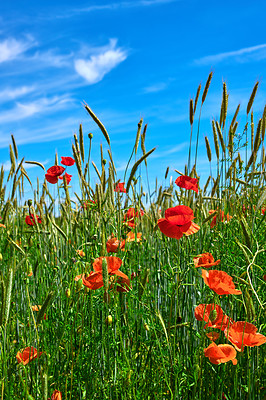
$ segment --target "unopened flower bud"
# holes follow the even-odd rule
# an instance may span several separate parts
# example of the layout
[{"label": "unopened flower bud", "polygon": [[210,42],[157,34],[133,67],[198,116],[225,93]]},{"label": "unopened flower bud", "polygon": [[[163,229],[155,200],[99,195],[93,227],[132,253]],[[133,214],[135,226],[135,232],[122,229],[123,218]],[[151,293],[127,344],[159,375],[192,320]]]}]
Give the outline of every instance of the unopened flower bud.
[{"label": "unopened flower bud", "polygon": [[71,294],[70,288],[68,288],[65,293],[67,298],[68,298],[72,295]]},{"label": "unopened flower bud", "polygon": [[89,139],[92,139],[93,138],[93,134],[91,133],[88,134]]},{"label": "unopened flower bud", "polygon": [[83,283],[82,279],[79,279],[76,284],[76,291],[78,291],[82,288],[83,284]]},{"label": "unopened flower bud", "polygon": [[108,326],[112,325],[112,320],[113,322],[112,315],[108,315],[105,321],[106,325]]},{"label": "unopened flower bud", "polygon": [[106,165],[107,161],[108,160],[104,159],[102,161],[103,165]]}]

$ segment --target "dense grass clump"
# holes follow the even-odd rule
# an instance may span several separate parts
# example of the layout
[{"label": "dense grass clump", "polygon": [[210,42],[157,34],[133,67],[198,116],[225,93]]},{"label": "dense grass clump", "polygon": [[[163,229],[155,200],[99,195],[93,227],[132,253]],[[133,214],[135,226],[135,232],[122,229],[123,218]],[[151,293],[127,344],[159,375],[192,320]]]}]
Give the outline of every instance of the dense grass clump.
[{"label": "dense grass clump", "polygon": [[[266,285],[265,212],[266,201],[265,182],[266,178],[264,141],[266,121],[266,109],[255,127],[252,107],[258,84],[253,90],[247,108],[246,124],[241,135],[237,134],[239,106],[230,122],[227,115],[228,97],[225,82],[219,121],[212,121],[209,137],[205,138],[208,161],[216,164],[216,169],[205,182],[201,182],[197,162],[201,112],[212,78],[211,73],[201,96],[201,85],[190,105],[191,142],[188,154],[188,162],[177,181],[144,192],[140,170],[148,169],[149,155],[155,150],[145,151],[146,125],[139,121],[135,143],[125,173],[125,182],[119,182],[112,154],[110,138],[104,126],[86,104],[86,109],[101,130],[108,145],[108,162],[101,147],[100,169],[90,159],[93,137],[90,133],[86,144],[82,129],[74,139],[71,157],[66,157],[47,170],[38,161],[26,161],[39,165],[43,182],[32,183],[27,173],[24,158],[20,162],[14,137],[10,149],[11,168],[7,178],[2,167],[0,179],[0,292],[1,296],[0,325],[1,344],[0,351],[0,399],[120,399],[204,399],[257,400],[266,397],[265,360],[266,356],[265,289]],[[77,168],[81,191],[72,198],[70,193],[71,169]],[[192,163],[192,142],[194,119],[197,105],[200,109],[196,137],[196,160]],[[32,186],[32,199],[24,199],[24,181]],[[91,167],[97,173],[98,183],[92,188],[90,179]],[[202,315],[195,317],[195,308],[201,305]],[[51,195],[51,188],[58,187],[57,199]],[[164,176],[167,183],[169,167]]]}]

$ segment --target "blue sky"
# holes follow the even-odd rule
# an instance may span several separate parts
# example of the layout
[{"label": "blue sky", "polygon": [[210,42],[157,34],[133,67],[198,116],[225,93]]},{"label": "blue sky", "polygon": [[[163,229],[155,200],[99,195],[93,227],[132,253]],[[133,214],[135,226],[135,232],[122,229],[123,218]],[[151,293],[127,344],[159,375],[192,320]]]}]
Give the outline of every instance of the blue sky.
[{"label": "blue sky", "polygon": [[[24,2],[15,0],[11,3],[0,2],[0,69],[1,77],[0,100],[0,151],[1,161],[8,170],[10,134],[13,133],[18,145],[20,158],[42,162],[46,168],[53,165],[55,152],[60,156],[70,156],[74,134],[82,123],[85,136],[90,132],[94,133],[92,159],[99,166],[99,144],[103,142],[105,153],[107,148],[102,134],[83,108],[84,101],[88,104],[104,124],[110,136],[114,160],[121,179],[134,142],[139,118],[148,124],[146,150],[157,147],[149,162],[150,179],[163,181],[165,170],[169,165],[171,175],[176,178],[175,168],[182,171],[187,160],[190,131],[188,112],[190,98],[195,96],[199,82],[204,86],[209,73],[213,71],[214,75],[203,111],[201,128],[198,169],[199,174],[206,174],[209,170],[206,160],[204,138],[206,134],[212,142],[211,119],[219,117],[223,80],[227,84],[229,95],[229,115],[232,116],[237,105],[241,102],[241,110],[239,115],[240,127],[246,123],[245,109],[255,81],[261,82],[254,106],[256,120],[261,116],[266,99],[265,76],[266,66],[265,1],[257,1],[141,0],[56,1],[37,2],[31,0]],[[37,175],[42,181],[44,174],[40,168],[26,168],[33,182]],[[72,181],[74,192],[78,183]]]}]

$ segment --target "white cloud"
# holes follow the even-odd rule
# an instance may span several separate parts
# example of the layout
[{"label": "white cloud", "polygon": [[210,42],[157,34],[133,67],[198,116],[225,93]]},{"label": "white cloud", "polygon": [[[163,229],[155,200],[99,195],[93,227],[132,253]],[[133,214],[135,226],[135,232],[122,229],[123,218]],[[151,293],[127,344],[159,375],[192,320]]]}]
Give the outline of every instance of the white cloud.
[{"label": "white cloud", "polygon": [[61,97],[56,96],[51,98],[42,98],[29,103],[21,103],[17,102],[15,106],[11,109],[4,111],[0,114],[0,123],[7,123],[24,119],[39,113],[43,113],[49,111],[53,112],[65,107],[65,104],[70,102],[71,99],[63,96]]},{"label": "white cloud", "polygon": [[236,62],[241,63],[249,61],[258,61],[266,58],[266,44],[259,45],[240,49],[235,51],[220,53],[213,55],[205,56],[196,60],[194,60],[194,64],[201,65],[212,65],[228,60],[232,60]]},{"label": "white cloud", "polygon": [[144,88],[143,91],[145,93],[154,93],[162,91],[166,89],[168,85],[166,85],[168,84],[163,82],[161,83],[155,84]]},{"label": "white cloud", "polygon": [[13,89],[11,88],[7,88],[5,89],[0,92],[0,102],[3,102],[16,99],[30,93],[30,92],[34,91],[34,87],[32,86],[21,86],[23,87],[18,87]]},{"label": "white cloud", "polygon": [[104,11],[124,9],[131,8],[144,7],[157,5],[161,5],[176,2],[181,0],[139,0],[137,1],[132,1],[112,2],[114,3],[109,2],[109,4],[97,4],[82,8],[76,9],[71,10],[65,13],[58,15],[57,18],[68,18],[84,13],[88,13],[96,11]]},{"label": "white cloud", "polygon": [[27,50],[34,45],[33,39],[29,38],[27,39],[29,40],[19,41],[13,38],[9,38],[0,42],[0,63],[1,63],[12,60],[16,58]]},{"label": "white cloud", "polygon": [[94,84],[102,80],[104,76],[119,64],[127,58],[127,52],[120,48],[116,48],[116,40],[110,40],[109,47],[108,49],[101,53],[96,55],[92,55],[89,60],[79,59],[75,60],[75,68],[78,74],[87,80],[88,84]]}]

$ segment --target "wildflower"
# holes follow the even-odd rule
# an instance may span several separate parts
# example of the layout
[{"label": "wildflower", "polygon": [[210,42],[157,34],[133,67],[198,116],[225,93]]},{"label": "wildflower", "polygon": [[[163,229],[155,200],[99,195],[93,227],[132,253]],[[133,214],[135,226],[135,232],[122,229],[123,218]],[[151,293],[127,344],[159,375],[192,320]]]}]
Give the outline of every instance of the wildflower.
[{"label": "wildflower", "polygon": [[135,232],[130,231],[127,235],[126,239],[122,240],[120,244],[120,249],[123,251],[125,251],[125,244],[129,242],[133,242],[133,241],[138,243],[142,241],[141,240],[142,233],[139,233],[139,231],[136,235]]},{"label": "wildflower", "polygon": [[128,209],[128,210],[124,216],[124,222],[127,226],[131,228],[135,228],[135,219],[138,218],[139,218],[144,215],[144,210],[136,211],[134,207],[133,209],[132,207]]},{"label": "wildflower", "polygon": [[82,280],[84,276],[85,278],[85,274],[79,274],[81,275],[77,275],[74,279],[74,281],[79,281],[81,278]]},{"label": "wildflower", "polygon": [[62,400],[62,393],[60,391],[56,390],[55,390],[52,395],[51,398],[52,399],[48,398],[48,400]]},{"label": "wildflower", "polygon": [[175,181],[175,182],[179,187],[184,188],[188,190],[194,190],[197,194],[198,192],[198,181],[196,178],[192,178],[188,176],[184,175],[180,175]]},{"label": "wildflower", "polygon": [[204,353],[205,357],[208,357],[211,363],[216,364],[225,363],[231,360],[234,365],[238,364],[237,363],[236,356],[236,351],[233,346],[225,344],[221,344],[217,345],[213,342],[205,349],[204,348]]},{"label": "wildflower", "polygon": [[[35,311],[40,311],[40,310],[42,306],[40,305],[34,305],[33,307],[32,305],[32,310]],[[46,320],[47,318],[47,316],[45,312],[43,319]]]},{"label": "wildflower", "polygon": [[76,250],[76,252],[80,257],[84,257],[85,256],[85,252],[82,250]]},{"label": "wildflower", "polygon": [[[35,221],[34,216],[35,215],[31,214],[27,216],[26,215],[25,221],[27,225],[31,226],[35,225]],[[36,215],[36,219],[38,223],[42,223],[42,221],[40,217]]]},{"label": "wildflower", "polygon": [[65,170],[65,168],[61,166],[53,166],[48,169],[46,174],[45,175],[46,180],[50,183],[54,184],[58,182],[58,177],[63,174],[63,173]]},{"label": "wildflower", "polygon": [[106,248],[108,253],[113,252],[115,253],[118,252],[121,243],[120,242],[116,237],[112,236],[110,237],[109,237],[106,243]]},{"label": "wildflower", "polygon": [[196,268],[200,268],[198,267],[204,268],[208,268],[219,264],[220,262],[220,260],[214,261],[212,254],[207,252],[199,255],[193,258],[194,264]]},{"label": "wildflower", "polygon": [[109,278],[111,282],[111,287],[113,287],[115,275],[117,276],[117,282],[116,291],[127,291],[130,286],[130,282],[128,276],[123,273],[119,269],[122,263],[121,259],[117,257],[109,256],[110,257],[100,257],[95,259],[93,263],[93,267],[94,271],[91,272],[88,277],[83,277],[83,284],[90,289],[95,290],[104,286],[103,280],[102,269],[102,263],[104,258],[106,259],[107,265],[108,270]]},{"label": "wildflower", "polygon": [[125,183],[123,182],[119,182],[116,186],[114,190],[115,192],[126,193],[126,188],[124,187]]},{"label": "wildflower", "polygon": [[167,236],[172,238],[179,239],[185,234],[187,236],[191,234],[196,233],[200,228],[199,226],[192,222],[194,215],[193,211],[190,207],[181,205],[172,208],[168,208],[165,212],[165,218],[158,219],[158,225],[161,232]]},{"label": "wildflower", "polygon": [[202,270],[202,276],[206,285],[210,287],[211,291],[212,290],[219,295],[236,294],[241,294],[243,293],[239,290],[235,289],[235,286],[233,282],[232,277],[225,272],[223,271],[213,270],[207,271],[203,269]]},{"label": "wildflower", "polygon": [[261,214],[264,215],[266,210],[266,207],[263,207],[261,210]]},{"label": "wildflower", "polygon": [[23,363],[23,365],[26,365],[32,360],[39,357],[43,353],[41,352],[37,353],[39,352],[33,347],[26,347],[22,352],[18,352],[16,356],[18,363]]},{"label": "wildflower", "polygon": [[244,347],[247,346],[251,347],[258,346],[262,345],[262,344],[266,343],[266,338],[263,334],[257,333],[257,327],[254,325],[245,321],[238,321],[233,324],[227,329],[224,332],[229,341],[233,344],[238,351],[243,351]]},{"label": "wildflower", "polygon": [[221,335],[217,332],[213,331],[213,332],[206,333],[206,336],[212,341],[213,341],[217,340],[220,336]]},{"label": "wildflower", "polygon": [[[218,210],[217,209],[219,215],[218,216],[218,220],[223,221],[226,219],[227,223],[230,219],[233,219],[231,218],[233,217],[228,214],[225,215],[224,211],[220,210]],[[210,227],[212,228],[216,225],[217,221],[217,216],[216,214],[212,220]],[[217,210],[211,210],[209,212],[210,215],[214,213]]]},{"label": "wildflower", "polygon": [[72,177],[73,176],[67,173],[66,173],[62,176],[59,176],[59,179],[63,180],[63,176],[65,176],[66,178],[67,184],[69,184],[71,180]]},{"label": "wildflower", "polygon": [[196,308],[194,312],[195,317],[198,321],[202,321],[203,319],[206,323],[207,322],[203,329],[206,329],[207,327],[211,328],[222,329],[220,330],[224,331],[228,325],[233,323],[234,321],[229,318],[223,311],[221,307],[217,304],[201,304],[196,307]]},{"label": "wildflower", "polygon": [[62,164],[66,166],[71,166],[75,164],[75,160],[71,157],[61,157],[61,164]]},{"label": "wildflower", "polygon": [[6,228],[6,226],[4,224],[0,223],[0,227]]}]

